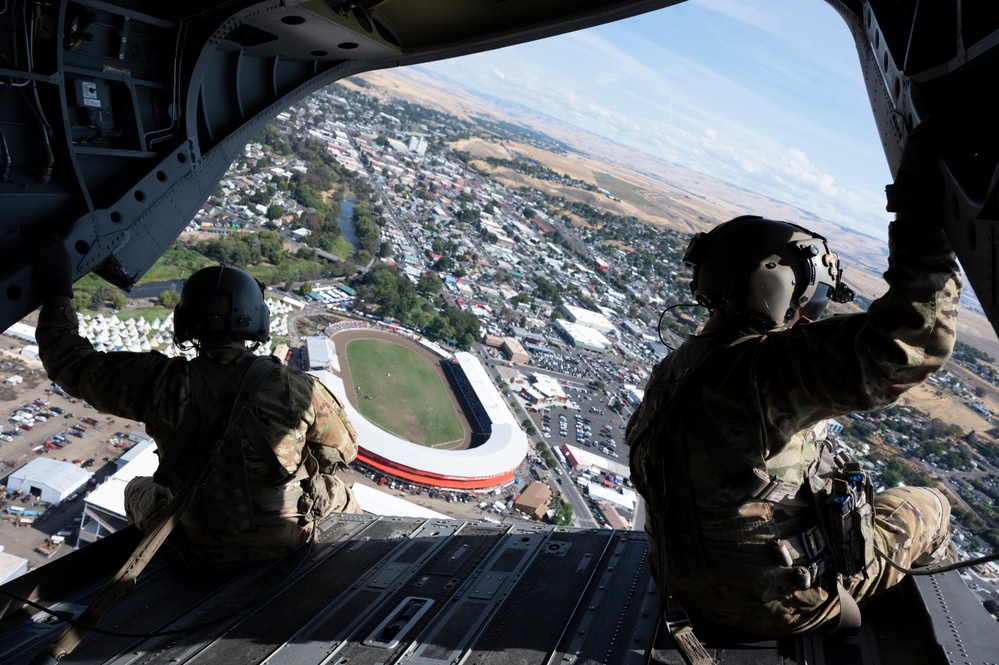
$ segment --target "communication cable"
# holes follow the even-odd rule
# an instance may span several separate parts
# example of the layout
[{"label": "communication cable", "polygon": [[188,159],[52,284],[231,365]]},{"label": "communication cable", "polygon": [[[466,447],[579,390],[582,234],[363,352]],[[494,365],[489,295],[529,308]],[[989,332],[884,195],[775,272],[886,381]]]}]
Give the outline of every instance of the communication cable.
[{"label": "communication cable", "polygon": [[969,559],[948,564],[936,564],[916,569],[906,568],[896,563],[885,553],[876,546],[874,548],[877,555],[881,557],[889,566],[905,574],[912,575],[930,575],[942,573],[999,560],[999,551],[995,551],[985,556]]}]

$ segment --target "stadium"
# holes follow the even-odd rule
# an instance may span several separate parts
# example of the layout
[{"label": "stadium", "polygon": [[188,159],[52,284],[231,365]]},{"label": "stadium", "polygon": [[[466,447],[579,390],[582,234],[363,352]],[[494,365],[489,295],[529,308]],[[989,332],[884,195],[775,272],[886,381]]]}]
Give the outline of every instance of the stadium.
[{"label": "stadium", "polygon": [[[527,454],[528,439],[478,359],[470,353],[451,354],[438,347],[400,329],[391,331],[375,329],[362,322],[342,322],[327,328],[325,336],[307,339],[310,373],[315,375],[345,402],[345,409],[358,434],[358,461],[387,475],[413,484],[450,489],[475,490],[491,488],[512,482],[518,467]],[[462,422],[464,437],[445,446],[420,445],[388,431],[360,414],[358,391],[352,380],[346,350],[349,342],[360,340],[379,339],[403,346],[426,360],[436,371]]]}]

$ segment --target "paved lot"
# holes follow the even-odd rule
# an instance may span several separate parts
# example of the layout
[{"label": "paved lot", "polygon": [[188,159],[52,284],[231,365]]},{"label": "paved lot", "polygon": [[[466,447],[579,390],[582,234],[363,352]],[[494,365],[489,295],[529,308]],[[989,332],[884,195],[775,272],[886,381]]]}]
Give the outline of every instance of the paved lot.
[{"label": "paved lot", "polygon": [[[37,362],[25,361],[19,354],[24,344],[5,336],[0,339],[4,350],[0,355],[0,380],[15,374],[23,376],[25,382],[13,387],[8,386],[0,398],[0,430],[9,434],[16,429],[21,433],[12,437],[12,441],[0,441],[0,485],[6,486],[10,473],[42,455],[67,462],[95,460],[87,470],[93,473],[96,483],[114,471],[113,460],[123,453],[124,449],[114,447],[109,441],[116,432],[144,431],[139,424],[97,413],[85,403],[50,392],[51,383]],[[74,519],[82,513],[84,491],[73,501],[53,509],[30,528],[14,526],[14,519],[0,518],[0,543],[6,552],[27,558],[30,566],[38,566],[50,559],[34,550],[51,535],[74,525]],[[18,429],[9,419],[19,409],[41,398],[50,402],[46,410],[56,407],[65,411],[44,422],[36,422],[30,431]],[[88,426],[84,438],[66,435],[67,443],[64,448],[44,449],[44,443],[82,421],[85,416],[99,421],[96,427]],[[0,502],[35,510],[49,508],[46,504],[7,500]],[[62,545],[52,558],[57,558],[70,550],[69,545]]]}]

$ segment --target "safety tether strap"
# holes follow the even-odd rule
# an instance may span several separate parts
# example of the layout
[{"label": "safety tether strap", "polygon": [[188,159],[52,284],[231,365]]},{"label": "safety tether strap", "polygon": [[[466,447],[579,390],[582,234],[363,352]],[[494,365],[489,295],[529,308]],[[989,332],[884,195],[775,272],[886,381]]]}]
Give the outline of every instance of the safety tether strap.
[{"label": "safety tether strap", "polygon": [[[675,587],[670,576],[666,548],[661,545],[658,549],[659,579],[661,589],[660,604],[660,619],[666,627],[675,646],[688,665],[715,665],[717,661],[709,654],[695,634],[687,614],[678,601]],[[667,534],[666,505],[649,505],[653,512],[657,535]],[[663,455],[658,455],[659,468],[658,479],[661,492],[660,501],[664,502],[669,501],[667,497],[665,459]]]},{"label": "safety tether strap", "polygon": [[[40,653],[31,661],[31,665],[49,665],[57,662],[72,652],[89,632],[86,626],[97,625],[132,586],[138,576],[168,537],[190,504],[195,492],[205,484],[211,474],[213,460],[222,447],[226,439],[239,433],[240,428],[236,421],[236,410],[240,402],[238,398],[233,405],[225,435],[200,457],[184,489],[168,503],[162,520],[144,536],[128,559],[100,593],[79,616],[77,622],[66,627],[54,640],[47,650]],[[253,366],[266,366],[260,359],[254,359],[248,371],[244,373],[238,393],[253,396],[257,391],[273,365],[266,363],[267,372],[253,371]],[[250,386],[247,381],[252,378],[256,385]]]},{"label": "safety tether strap", "polygon": [[862,616],[858,604],[854,598],[844,587],[841,580],[837,580],[837,592],[840,604],[840,613],[838,622],[835,628],[832,632],[851,631],[859,629],[862,624]]}]

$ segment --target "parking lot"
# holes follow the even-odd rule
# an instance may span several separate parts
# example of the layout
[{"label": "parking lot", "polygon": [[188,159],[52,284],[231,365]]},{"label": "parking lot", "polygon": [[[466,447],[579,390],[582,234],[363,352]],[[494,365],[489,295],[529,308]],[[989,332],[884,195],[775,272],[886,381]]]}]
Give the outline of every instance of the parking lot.
[{"label": "parking lot", "polygon": [[[93,483],[98,483],[115,470],[114,460],[129,446],[115,436],[115,432],[125,434],[133,430],[144,431],[139,424],[97,413],[83,402],[57,393],[38,364],[22,360],[17,354],[23,344],[11,344],[9,338],[3,337],[5,352],[0,357],[0,379],[4,380],[15,375],[23,377],[23,382],[15,386],[4,385],[0,410],[0,485],[5,486],[11,473],[40,456],[73,463],[94,474]],[[33,568],[72,550],[68,544],[61,545],[50,555],[36,551],[49,537],[65,531],[74,532],[66,543],[75,542],[75,520],[82,513],[84,492],[58,506],[50,506],[30,497],[0,499],[0,543],[8,553],[28,559]],[[17,518],[6,510],[7,505],[41,513],[28,528],[15,526]]]}]

